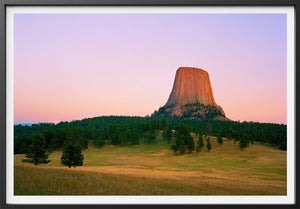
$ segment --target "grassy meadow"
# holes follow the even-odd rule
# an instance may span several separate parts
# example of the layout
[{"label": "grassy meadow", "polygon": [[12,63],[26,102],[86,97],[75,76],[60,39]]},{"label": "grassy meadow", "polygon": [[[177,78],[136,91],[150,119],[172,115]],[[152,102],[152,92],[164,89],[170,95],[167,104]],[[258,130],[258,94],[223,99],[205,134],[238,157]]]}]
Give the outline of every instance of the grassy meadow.
[{"label": "grassy meadow", "polygon": [[61,150],[53,151],[49,156],[51,163],[35,166],[28,163],[22,163],[21,159],[25,158],[24,154],[14,155],[14,195],[21,195],[287,195],[287,165],[286,152],[270,147],[263,146],[258,144],[251,145],[244,150],[240,150],[238,142],[234,143],[233,140],[224,139],[223,145],[218,145],[216,137],[210,137],[212,146],[210,152],[204,147],[200,153],[195,152],[183,155],[174,155],[170,149],[170,145],[159,136],[155,144],[143,144],[132,146],[117,146],[107,145],[102,148],[97,148],[90,143],[89,148],[83,151],[84,159],[83,167],[69,168],[61,165],[60,158],[62,154]]}]

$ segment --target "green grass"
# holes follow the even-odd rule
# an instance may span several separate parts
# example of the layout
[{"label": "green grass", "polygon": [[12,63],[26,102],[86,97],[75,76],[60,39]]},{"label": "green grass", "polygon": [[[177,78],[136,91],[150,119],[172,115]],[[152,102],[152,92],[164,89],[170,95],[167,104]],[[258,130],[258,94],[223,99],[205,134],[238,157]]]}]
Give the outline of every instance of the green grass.
[{"label": "green grass", "polygon": [[87,195],[142,195],[177,195],[181,194],[188,195],[286,195],[286,151],[284,151],[255,144],[242,151],[239,147],[238,143],[234,144],[232,140],[224,139],[223,145],[218,144],[215,137],[210,137],[212,148],[209,152],[205,149],[198,153],[186,154],[181,156],[173,154],[168,143],[160,140],[155,144],[117,147],[108,145],[102,148],[97,148],[90,144],[88,149],[83,151],[84,157],[84,166],[69,169],[61,165],[60,160],[62,150],[57,150],[50,154],[51,163],[37,166],[21,162],[25,155],[15,155],[15,195],[70,195],[74,194]]}]

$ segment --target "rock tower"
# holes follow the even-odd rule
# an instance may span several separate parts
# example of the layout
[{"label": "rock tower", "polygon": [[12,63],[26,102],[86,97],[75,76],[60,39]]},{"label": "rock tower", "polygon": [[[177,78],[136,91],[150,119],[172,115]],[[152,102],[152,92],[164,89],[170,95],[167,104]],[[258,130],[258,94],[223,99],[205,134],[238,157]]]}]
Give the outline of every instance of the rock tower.
[{"label": "rock tower", "polygon": [[199,68],[191,67],[180,67],[176,73],[175,79],[172,91],[166,104],[161,108],[153,114],[153,116],[162,117],[170,117],[193,118],[204,118],[224,120],[229,120],[225,116],[223,109],[219,106],[215,102],[209,76],[207,72]]}]

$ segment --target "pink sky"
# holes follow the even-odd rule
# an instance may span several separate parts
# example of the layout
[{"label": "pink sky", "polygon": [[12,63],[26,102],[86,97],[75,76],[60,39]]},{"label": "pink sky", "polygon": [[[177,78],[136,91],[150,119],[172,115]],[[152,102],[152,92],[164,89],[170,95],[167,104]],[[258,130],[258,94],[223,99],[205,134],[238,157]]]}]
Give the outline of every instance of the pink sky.
[{"label": "pink sky", "polygon": [[287,79],[286,34],[286,14],[233,14],[229,15],[197,14],[67,14],[16,14],[14,25],[14,123],[31,123],[75,120],[105,115],[145,116],[150,114],[166,103],[172,88],[176,70],[181,66],[200,67],[209,73],[216,103],[223,108],[227,117],[233,120],[281,123],[287,124]]}]

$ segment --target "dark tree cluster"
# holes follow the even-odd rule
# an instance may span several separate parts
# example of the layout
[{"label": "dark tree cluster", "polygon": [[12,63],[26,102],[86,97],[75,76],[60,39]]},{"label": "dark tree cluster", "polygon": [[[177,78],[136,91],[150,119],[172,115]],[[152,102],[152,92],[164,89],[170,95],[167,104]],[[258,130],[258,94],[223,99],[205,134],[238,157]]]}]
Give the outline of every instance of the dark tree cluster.
[{"label": "dark tree cluster", "polygon": [[199,137],[197,143],[196,151],[199,152],[200,152],[205,145],[203,141],[203,135],[201,134],[201,130],[198,135],[199,135]]},{"label": "dark tree cluster", "polygon": [[44,137],[40,134],[34,134],[32,138],[32,142],[28,147],[25,157],[26,157],[26,159],[22,159],[22,163],[23,162],[33,163],[35,166],[41,164],[45,163],[46,164],[50,162],[48,159],[49,154],[47,152],[46,147],[46,143]]},{"label": "dark tree cluster", "polygon": [[35,134],[40,134],[45,140],[45,148],[50,152],[55,149],[62,148],[67,144],[73,144],[81,147],[82,150],[88,148],[88,142],[92,143],[99,148],[104,146],[105,144],[120,145],[136,145],[142,143],[155,143],[159,130],[165,130],[165,140],[170,141],[172,138],[172,126],[165,120],[160,120],[147,117],[128,117],[108,116],[106,117],[101,117],[69,122],[62,122],[56,125],[52,124],[43,123],[30,126],[14,125],[14,131],[15,135],[14,140],[14,153],[17,154],[26,153],[30,144],[31,144]]},{"label": "dark tree cluster", "polygon": [[[170,143],[171,139],[172,141],[173,133],[171,125],[167,124],[166,125],[165,129],[163,129],[163,139],[167,140],[168,143]],[[166,121],[164,118],[163,121]]]},{"label": "dark tree cluster", "polygon": [[276,147],[282,150],[286,150],[287,144],[287,126],[282,124],[265,123],[251,122],[223,121],[208,120],[202,119],[204,120],[190,119],[191,120],[176,118],[168,120],[173,129],[179,124],[184,124],[190,126],[192,132],[197,133],[200,129],[205,136],[220,136],[223,138],[232,139],[239,142],[241,139],[246,137],[248,139],[249,143],[254,144],[254,142],[258,142],[264,144],[268,144],[272,146]]},{"label": "dark tree cluster", "polygon": [[78,145],[74,145],[71,143],[69,143],[65,145],[62,156],[61,157],[61,161],[62,165],[65,165],[69,167],[70,169],[73,165],[74,169],[77,166],[81,166],[83,165],[83,161],[84,157],[82,154],[81,147]]},{"label": "dark tree cluster", "polygon": [[211,138],[207,137],[207,145],[206,146],[208,151],[210,151],[212,148],[210,141],[210,139]]},{"label": "dark tree cluster", "polygon": [[195,146],[193,138],[191,135],[191,129],[189,125],[186,125],[180,124],[176,127],[175,134],[176,138],[175,140],[175,144],[173,144],[170,146],[174,153],[177,153],[181,155],[185,153],[187,148],[189,153],[193,152],[195,150]]},{"label": "dark tree cluster", "polygon": [[223,140],[221,135],[220,132],[217,136],[217,141],[219,144],[223,144]]},{"label": "dark tree cluster", "polygon": [[[137,117],[115,116],[103,116],[98,117],[68,122],[61,122],[57,124],[43,123],[28,125],[14,125],[14,154],[26,153],[33,141],[36,134],[41,135],[45,141],[45,149],[49,152],[55,149],[65,147],[63,146],[70,143],[80,146],[82,150],[88,148],[88,141],[92,142],[98,147],[102,147],[106,144],[119,145],[135,145],[141,143],[155,143],[159,129],[163,131],[163,138],[170,143],[176,137],[176,149],[180,147],[181,152],[185,152],[181,145],[183,140],[185,149],[193,150],[192,142],[188,145],[187,138],[190,136],[180,136],[180,127],[187,127],[190,132],[198,133],[200,129],[203,136],[217,136],[221,145],[223,138],[232,139],[235,141],[247,140],[246,144],[252,144],[255,142],[269,144],[283,150],[286,150],[287,144],[287,125],[267,123],[244,122],[207,120],[174,118],[160,119],[153,117]],[[176,129],[175,137],[172,130]]]},{"label": "dark tree cluster", "polygon": [[[44,138],[41,134],[38,133],[33,135],[32,143],[29,145],[25,156],[26,158],[27,159],[22,159],[22,163],[23,162],[33,163],[36,166],[40,164],[46,164],[52,161],[48,159],[49,154],[46,148],[46,142]],[[84,157],[83,157],[81,148],[79,145],[75,145],[71,143],[67,143],[64,147],[63,153],[61,157],[61,161],[62,165],[65,165],[69,167],[69,169],[72,165],[75,169],[76,166],[82,166]]]}]

